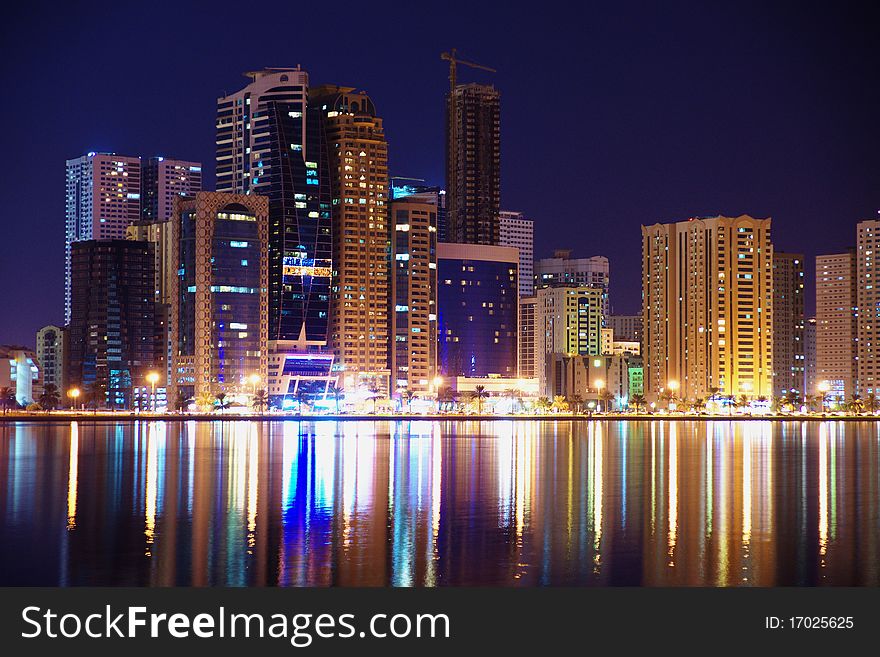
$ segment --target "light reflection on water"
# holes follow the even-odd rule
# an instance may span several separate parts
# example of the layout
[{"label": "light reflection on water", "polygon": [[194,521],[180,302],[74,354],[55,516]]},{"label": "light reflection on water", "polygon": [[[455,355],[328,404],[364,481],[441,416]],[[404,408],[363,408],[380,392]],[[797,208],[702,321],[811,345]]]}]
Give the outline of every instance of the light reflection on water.
[{"label": "light reflection on water", "polygon": [[669,586],[880,585],[880,426],[876,423],[739,421],[546,422],[276,422],[0,423],[0,585],[194,585],[253,586],[626,585]]}]

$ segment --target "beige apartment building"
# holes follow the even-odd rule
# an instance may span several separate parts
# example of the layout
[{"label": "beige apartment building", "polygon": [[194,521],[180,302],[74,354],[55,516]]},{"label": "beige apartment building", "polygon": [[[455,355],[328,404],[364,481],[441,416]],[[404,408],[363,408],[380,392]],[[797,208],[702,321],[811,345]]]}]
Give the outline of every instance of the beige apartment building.
[{"label": "beige apartment building", "polygon": [[772,265],[771,220],[742,215],[737,217],[718,216],[643,227],[643,349],[646,397],[657,398],[664,389],[672,389],[679,399],[707,398],[715,389],[721,394],[771,397],[772,393]]},{"label": "beige apartment building", "polygon": [[880,285],[877,281],[880,276],[880,269],[877,258],[880,247],[880,220],[866,220],[857,224],[856,277],[857,290],[856,297],[858,311],[857,315],[856,367],[858,391],[861,395],[877,394],[880,383],[880,365],[877,360],[880,353]]},{"label": "beige apartment building", "polygon": [[806,394],[818,394],[818,387],[826,382],[829,388],[827,393],[832,398],[849,396],[856,391],[857,372],[856,363],[856,341],[857,329],[856,306],[856,254],[852,249],[842,253],[816,256],[816,364],[817,390],[808,390]]},{"label": "beige apartment building", "polygon": [[359,385],[376,386],[386,393],[390,391],[389,344],[389,325],[391,229],[389,220],[388,195],[387,145],[383,125],[369,96],[352,88],[327,85],[310,89],[311,104],[321,107],[325,139],[328,146],[332,204],[332,275],[329,341],[335,357],[334,367],[342,374],[345,390],[352,390]]},{"label": "beige apartment building", "polygon": [[437,375],[437,227],[438,207],[415,196],[394,200],[391,204],[391,222],[394,228],[393,247],[393,272],[392,281],[393,299],[392,326],[393,338],[391,360],[392,379],[395,389],[404,389],[416,394],[424,394],[435,390],[434,380]]}]

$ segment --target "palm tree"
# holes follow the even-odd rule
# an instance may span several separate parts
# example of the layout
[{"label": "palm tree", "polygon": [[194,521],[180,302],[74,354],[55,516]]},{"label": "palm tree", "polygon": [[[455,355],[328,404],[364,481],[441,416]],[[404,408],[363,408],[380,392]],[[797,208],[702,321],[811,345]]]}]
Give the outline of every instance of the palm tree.
[{"label": "palm tree", "polygon": [[880,408],[880,398],[874,393],[869,393],[865,399],[865,406],[868,411],[873,414]]},{"label": "palm tree", "polygon": [[457,393],[450,386],[446,386],[438,390],[437,396],[438,400],[438,409],[439,411],[442,404],[447,404],[447,410],[450,410],[455,404],[457,400]]},{"label": "palm tree", "polygon": [[797,410],[804,404],[803,399],[799,392],[795,390],[790,390],[787,395],[788,402],[793,410]]},{"label": "palm tree", "polygon": [[774,411],[778,414],[782,412],[791,405],[790,399],[787,393],[782,395],[774,398],[773,405]]},{"label": "palm tree", "polygon": [[821,406],[824,410],[824,395],[808,395],[806,398],[806,404],[810,412],[814,412],[814,411],[817,406]]},{"label": "palm tree", "polygon": [[548,397],[542,396],[537,399],[535,405],[538,410],[545,412],[550,409],[552,404]]},{"label": "palm tree", "polygon": [[56,409],[60,402],[60,395],[57,386],[52,383],[48,383],[43,386],[43,391],[38,400],[42,408],[47,411]]},{"label": "palm tree", "polygon": [[519,391],[515,388],[509,388],[504,391],[504,395],[509,399],[511,403],[510,408],[512,412],[514,408],[514,404],[519,396]]},{"label": "palm tree", "polygon": [[181,411],[185,410],[190,402],[190,398],[185,394],[182,391],[178,390],[175,402],[175,406],[176,410]]},{"label": "palm tree", "polygon": [[15,388],[5,386],[0,388],[0,405],[2,405],[4,415],[7,414],[8,410],[16,405]]},{"label": "palm tree", "polygon": [[401,399],[407,407],[407,412],[411,414],[411,403],[416,394],[412,390],[406,389],[401,392]]},{"label": "palm tree", "polygon": [[298,385],[295,394],[295,398],[297,401],[297,413],[302,416],[302,410],[304,405],[306,404],[308,395],[305,389],[299,386]]},{"label": "palm tree", "polygon": [[693,410],[698,412],[702,412],[706,407],[706,400],[701,397],[696,397],[692,405]]},{"label": "palm tree", "polygon": [[610,409],[610,403],[615,399],[615,395],[608,388],[602,388],[599,393],[599,398],[603,403],[602,409],[607,413]]},{"label": "palm tree", "polygon": [[581,395],[575,394],[570,397],[569,402],[574,408],[574,413],[580,413],[584,401]]},{"label": "palm tree", "polygon": [[485,386],[481,385],[477,385],[474,390],[471,394],[471,399],[477,402],[478,410],[478,415],[482,415],[482,400],[490,395],[485,391]]},{"label": "palm tree", "polygon": [[261,412],[267,405],[268,401],[267,391],[264,389],[260,389],[255,391],[252,402],[252,406],[257,412]]},{"label": "palm tree", "polygon": [[551,407],[553,411],[561,412],[565,411],[569,409],[569,404],[565,397],[561,395],[555,395]]},{"label": "palm tree", "polygon": [[738,409],[747,408],[749,405],[749,399],[747,395],[741,394],[735,401],[735,405]]},{"label": "palm tree", "polygon": [[338,387],[334,384],[331,384],[328,388],[328,392],[334,397],[336,408],[336,414],[339,415],[340,413],[340,401],[343,396],[344,389],[340,387]]},{"label": "palm tree", "polygon": [[666,402],[667,411],[676,398],[674,392],[670,389],[665,389],[658,395],[661,400]]},{"label": "palm tree", "polygon": [[850,412],[857,414],[861,413],[865,407],[865,403],[859,394],[853,394],[848,405]]},{"label": "palm tree", "polygon": [[86,386],[86,395],[87,404],[91,406],[96,415],[99,405],[106,401],[106,396],[107,388],[105,384],[98,382]]},{"label": "palm tree", "polygon": [[226,393],[222,391],[215,394],[215,398],[217,401],[219,407],[222,413],[228,406],[225,401],[226,397]]},{"label": "palm tree", "polygon": [[197,396],[196,401],[197,406],[204,411],[211,409],[214,406],[215,396],[208,392],[202,392]]},{"label": "palm tree", "polygon": [[645,396],[640,394],[635,394],[630,399],[630,405],[634,406],[638,413],[646,404],[646,400]]},{"label": "palm tree", "polygon": [[376,405],[377,399],[381,397],[381,392],[375,380],[371,380],[368,385],[367,392],[368,390],[367,398],[371,399],[373,408],[372,412],[374,416],[376,413]]},{"label": "palm tree", "polygon": [[711,387],[710,386],[709,391],[708,401],[716,401],[717,396],[720,391],[720,388],[716,387]]}]

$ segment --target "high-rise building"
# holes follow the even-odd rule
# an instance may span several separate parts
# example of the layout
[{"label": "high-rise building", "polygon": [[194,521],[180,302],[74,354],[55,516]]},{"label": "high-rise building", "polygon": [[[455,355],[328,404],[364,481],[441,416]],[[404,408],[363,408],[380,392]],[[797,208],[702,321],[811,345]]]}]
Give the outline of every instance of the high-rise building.
[{"label": "high-rise building", "polygon": [[880,220],[867,220],[858,223],[857,228],[856,265],[856,305],[858,309],[857,328],[857,390],[864,397],[871,394],[880,396],[880,261]]},{"label": "high-rise building", "polygon": [[538,363],[536,347],[537,297],[519,297],[519,307],[518,374],[518,378],[529,379],[537,378],[537,369]]},{"label": "high-rise building", "polygon": [[75,242],[85,240],[103,240],[124,239],[127,227],[140,218],[141,173],[139,157],[94,152],[66,161],[66,198],[65,211],[66,219],[65,242],[65,325],[71,322],[71,245]]},{"label": "high-rise building", "polygon": [[397,389],[405,389],[419,395],[433,390],[433,381],[437,374],[437,224],[438,209],[435,204],[418,201],[418,194],[391,201],[391,224],[394,230],[392,241],[393,273],[391,281],[393,310],[391,317],[393,337],[391,359],[392,384]]},{"label": "high-rise building", "polygon": [[447,195],[445,190],[438,186],[427,185],[423,179],[399,177],[390,177],[390,199],[395,200],[407,197],[413,197],[409,200],[431,203],[437,207],[437,242],[446,242],[446,205]]},{"label": "high-rise building", "polygon": [[499,245],[518,248],[520,253],[519,272],[519,293],[520,297],[534,296],[534,222],[530,219],[525,218],[521,212],[501,211],[499,216],[500,234]]},{"label": "high-rise building", "polygon": [[450,242],[493,245],[499,244],[500,234],[499,218],[500,204],[500,94],[493,86],[473,84],[457,85],[447,97],[447,159],[446,163],[447,215],[447,238]]},{"label": "high-rise building", "polygon": [[780,396],[792,392],[803,393],[804,369],[804,255],[774,251],[773,259],[773,395]]},{"label": "high-rise building", "polygon": [[838,397],[846,398],[858,391],[856,359],[857,355],[857,260],[854,248],[842,253],[816,256],[816,346],[817,388],[806,393],[816,395],[819,386],[826,382],[829,387],[827,394],[832,400]]},{"label": "high-rise building", "polygon": [[804,351],[804,361],[805,367],[803,387],[804,396],[816,394],[818,383],[818,373],[816,348],[817,326],[816,318],[808,318],[805,324]]},{"label": "high-rise building", "polygon": [[440,370],[443,377],[484,377],[495,376],[512,378],[517,375],[518,268],[519,254],[515,248],[483,245],[438,243],[438,321]]},{"label": "high-rise building", "polygon": [[535,261],[534,265],[536,290],[542,287],[562,285],[588,286],[603,290],[603,317],[607,317],[610,313],[609,291],[610,283],[610,271],[608,258],[603,256],[595,256],[584,258],[571,258],[571,250],[565,249],[557,249],[552,258],[542,258]]},{"label": "high-rise building", "polygon": [[170,287],[171,308],[170,331],[173,376],[169,384],[169,395],[174,404],[178,393],[188,398],[224,392],[229,396],[246,395],[253,390],[252,375],[258,375],[261,386],[266,382],[268,371],[268,260],[266,256],[269,239],[268,201],[264,196],[199,191],[193,198],[177,198],[171,223],[173,252],[177,255],[178,273]]},{"label": "high-rise building", "polygon": [[359,386],[375,386],[386,393],[390,390],[389,333],[391,226],[388,215],[388,151],[382,122],[369,95],[351,88],[328,85],[310,90],[310,103],[321,111],[324,136],[329,154],[330,186],[332,199],[333,265],[333,284],[330,315],[330,341],[335,359],[334,367],[343,375],[343,384],[347,391]]},{"label": "high-rise building", "polygon": [[614,340],[618,341],[641,342],[643,319],[642,315],[613,315],[605,317],[606,325],[613,330]]},{"label": "high-rise building", "polygon": [[603,293],[601,289],[587,286],[569,286],[563,285],[537,289],[535,347],[540,393],[549,396],[556,388],[552,382],[554,356],[560,354],[567,356],[590,356],[602,354],[602,315]]},{"label": "high-rise building", "polygon": [[57,326],[49,325],[40,329],[36,335],[36,355],[41,369],[42,381],[44,387],[48,384],[55,385],[58,391],[63,394],[65,389],[64,368],[64,329]]},{"label": "high-rise building", "polygon": [[643,245],[643,354],[645,370],[645,395],[655,398],[664,389],[674,389],[676,396],[689,399],[709,397],[715,390],[724,395],[768,397],[772,394],[772,328],[773,324],[771,220],[742,215],[734,218],[720,216],[642,227]]},{"label": "high-rise building", "polygon": [[147,242],[117,239],[80,241],[71,244],[71,320],[66,330],[65,369],[68,385],[93,392],[95,404],[125,407],[146,403],[142,394],[150,387],[145,376],[156,368],[157,360],[155,335],[157,330],[154,295],[154,244]]},{"label": "high-rise building", "polygon": [[331,218],[327,150],[321,127],[321,109],[310,102],[308,73],[297,68],[273,68],[247,73],[250,83],[238,92],[219,98],[217,102],[217,192],[264,195],[269,198],[269,337],[274,341],[282,341],[297,353],[316,353],[324,350],[327,343],[330,298],[331,260]]},{"label": "high-rise building", "polygon": [[146,222],[167,221],[171,218],[173,210],[173,199],[178,196],[191,196],[202,190],[202,182],[201,163],[158,157],[152,157],[141,160],[141,207],[140,220]]}]

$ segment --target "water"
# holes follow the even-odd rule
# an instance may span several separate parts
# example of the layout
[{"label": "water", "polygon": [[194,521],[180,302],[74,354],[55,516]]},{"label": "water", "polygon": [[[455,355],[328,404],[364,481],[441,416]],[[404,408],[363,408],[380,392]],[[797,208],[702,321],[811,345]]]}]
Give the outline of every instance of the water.
[{"label": "water", "polygon": [[674,586],[880,585],[880,423],[747,421],[301,422],[85,423],[0,423],[0,585],[393,586],[487,585]]}]

